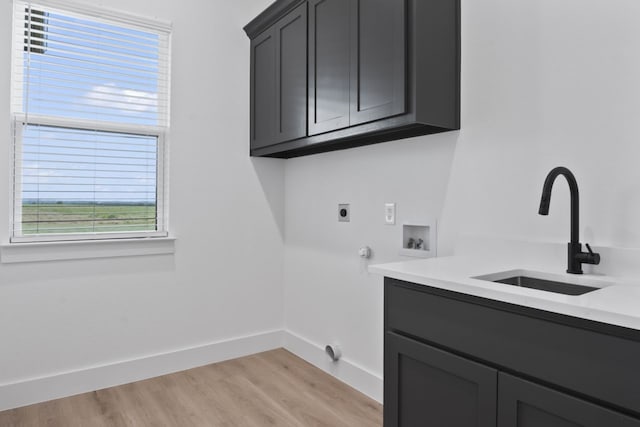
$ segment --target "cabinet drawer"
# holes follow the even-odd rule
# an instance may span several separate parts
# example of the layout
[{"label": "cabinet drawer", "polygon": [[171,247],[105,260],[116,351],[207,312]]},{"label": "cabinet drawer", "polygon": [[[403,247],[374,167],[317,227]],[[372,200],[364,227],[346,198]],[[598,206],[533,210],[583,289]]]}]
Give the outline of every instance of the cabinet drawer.
[{"label": "cabinet drawer", "polygon": [[437,294],[442,292],[425,286],[415,285],[385,277],[385,331],[396,331],[462,354],[503,370],[534,378],[539,381],[557,386],[608,404],[640,414],[640,343],[636,341],[537,318],[529,314],[518,314],[515,306],[452,293],[445,296]]}]

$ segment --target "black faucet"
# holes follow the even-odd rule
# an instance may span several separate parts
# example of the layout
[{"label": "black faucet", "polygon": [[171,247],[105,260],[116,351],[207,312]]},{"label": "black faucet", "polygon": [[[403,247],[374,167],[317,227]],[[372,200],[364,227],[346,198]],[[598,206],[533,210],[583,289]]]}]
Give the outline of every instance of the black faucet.
[{"label": "black faucet", "polygon": [[558,175],[563,175],[569,184],[571,201],[570,213],[571,215],[571,237],[568,246],[568,264],[567,273],[576,274],[582,274],[582,264],[592,264],[596,265],[600,263],[600,255],[592,251],[590,245],[586,244],[588,252],[582,252],[582,246],[579,240],[579,199],[578,186],[575,177],[570,170],[564,167],[556,167],[547,175],[544,185],[539,210],[540,215],[548,215],[552,188],[555,181]]}]

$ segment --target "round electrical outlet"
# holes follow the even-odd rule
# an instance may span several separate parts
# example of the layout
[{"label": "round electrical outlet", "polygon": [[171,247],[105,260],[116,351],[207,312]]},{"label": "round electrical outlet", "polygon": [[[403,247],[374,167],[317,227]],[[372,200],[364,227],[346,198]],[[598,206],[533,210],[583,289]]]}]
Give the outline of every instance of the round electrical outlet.
[{"label": "round electrical outlet", "polygon": [[341,222],[349,222],[350,220],[350,211],[349,204],[339,204],[338,209],[338,220]]}]

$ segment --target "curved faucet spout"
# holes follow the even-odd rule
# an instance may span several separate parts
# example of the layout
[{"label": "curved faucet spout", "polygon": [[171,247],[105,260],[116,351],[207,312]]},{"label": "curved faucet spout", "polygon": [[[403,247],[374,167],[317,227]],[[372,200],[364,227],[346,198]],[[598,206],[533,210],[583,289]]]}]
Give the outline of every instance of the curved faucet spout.
[{"label": "curved faucet spout", "polygon": [[568,246],[568,265],[567,272],[573,274],[582,274],[582,264],[599,264],[600,260],[599,254],[593,252],[587,244],[588,252],[583,252],[579,240],[579,195],[577,182],[574,176],[570,170],[564,167],[555,167],[548,175],[544,183],[542,195],[539,210],[539,215],[548,215],[552,189],[555,181],[559,175],[563,175],[566,179],[569,185],[571,201],[571,240]]},{"label": "curved faucet spout", "polygon": [[576,244],[579,242],[579,196],[578,185],[575,177],[571,171],[565,167],[556,167],[550,171],[545,180],[542,193],[539,210],[539,215],[548,215],[551,197],[552,188],[556,179],[559,175],[563,175],[566,179],[569,185],[571,202],[570,212],[571,218],[571,243]]}]

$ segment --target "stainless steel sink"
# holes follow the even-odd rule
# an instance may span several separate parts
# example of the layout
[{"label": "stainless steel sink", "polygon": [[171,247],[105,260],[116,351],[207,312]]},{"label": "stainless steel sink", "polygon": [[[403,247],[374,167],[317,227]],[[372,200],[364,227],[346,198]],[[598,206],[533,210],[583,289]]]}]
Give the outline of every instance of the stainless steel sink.
[{"label": "stainless steel sink", "polygon": [[513,270],[509,271],[480,276],[473,278],[492,282],[533,289],[560,294],[575,296],[586,294],[614,284],[607,282],[581,276],[569,279],[565,276],[524,270]]},{"label": "stainless steel sink", "polygon": [[497,280],[493,280],[493,282],[528,288],[569,295],[581,295],[600,289],[598,288],[589,286],[553,281],[524,276],[515,276]]}]

